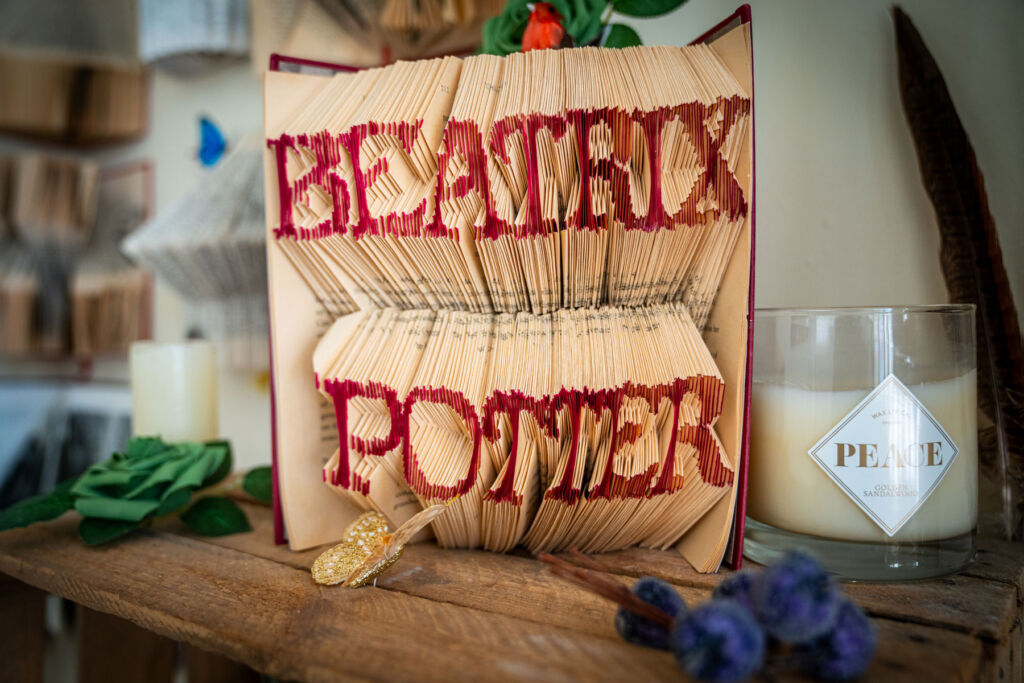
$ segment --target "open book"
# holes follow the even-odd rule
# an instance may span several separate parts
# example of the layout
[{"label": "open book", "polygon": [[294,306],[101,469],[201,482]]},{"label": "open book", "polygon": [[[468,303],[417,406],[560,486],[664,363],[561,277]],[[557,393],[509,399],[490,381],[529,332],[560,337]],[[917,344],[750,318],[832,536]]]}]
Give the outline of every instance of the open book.
[{"label": "open book", "polygon": [[439,544],[459,547],[610,550],[636,545],[678,548],[702,572],[717,568],[729,537],[741,471],[750,305],[752,108],[749,25],[743,23],[707,45],[606,50],[593,48],[426,60],[331,76],[267,73],[265,85],[268,246],[278,494],[294,549],[332,541],[360,509],[377,509],[397,525],[425,504],[450,501],[452,510],[432,525]]}]

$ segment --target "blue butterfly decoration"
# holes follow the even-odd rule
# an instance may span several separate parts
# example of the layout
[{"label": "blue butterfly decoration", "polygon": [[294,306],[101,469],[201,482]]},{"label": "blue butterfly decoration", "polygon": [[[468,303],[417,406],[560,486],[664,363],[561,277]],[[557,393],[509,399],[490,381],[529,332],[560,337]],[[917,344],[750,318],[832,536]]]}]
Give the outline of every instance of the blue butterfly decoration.
[{"label": "blue butterfly decoration", "polygon": [[215,123],[210,119],[204,116],[199,119],[200,144],[198,154],[200,162],[206,167],[212,167],[218,162],[225,152],[227,145],[224,135]]}]

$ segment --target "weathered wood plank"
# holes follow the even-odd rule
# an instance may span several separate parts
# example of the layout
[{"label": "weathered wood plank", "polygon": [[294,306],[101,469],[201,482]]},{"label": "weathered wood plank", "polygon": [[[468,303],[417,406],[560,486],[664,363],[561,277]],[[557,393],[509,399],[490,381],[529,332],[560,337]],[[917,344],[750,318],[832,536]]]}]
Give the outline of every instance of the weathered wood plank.
[{"label": "weathered wood plank", "polygon": [[868,681],[905,681],[914,683],[948,681],[988,681],[981,673],[985,664],[986,644],[976,638],[950,631],[883,619],[873,619],[878,635],[878,645],[875,656],[870,667],[859,680]]},{"label": "weathered wood plank", "polygon": [[992,681],[1013,681],[1018,682],[1024,680],[1024,669],[1022,659],[1022,640],[1023,635],[1020,621],[1013,628],[1007,638],[998,643],[985,643],[986,649],[980,679]]},{"label": "weathered wood plank", "polygon": [[[1018,577],[1024,565],[1024,546],[1015,550],[1001,547],[1000,553],[988,567],[975,566],[980,573],[974,574],[969,572],[932,580],[900,583],[844,583],[844,590],[874,616],[946,628],[975,635],[996,642],[1003,639],[1021,615],[1018,588],[1013,584],[1014,568]],[[671,552],[641,549],[630,549],[594,557],[615,573],[634,577],[652,575],[678,585],[710,589],[727,574],[701,574],[694,572],[684,559]]]},{"label": "weathered wood plank", "polygon": [[964,575],[1005,583],[1017,587],[1019,597],[1024,596],[1024,562],[1021,557],[1024,552],[1024,543],[985,537],[978,540],[978,550],[975,562],[964,571]]},{"label": "weathered wood plank", "polygon": [[252,527],[252,532],[216,537],[205,537],[192,533],[180,520],[170,519],[159,526],[158,530],[191,538],[223,547],[232,549],[300,569],[309,569],[315,560],[329,545],[314,548],[303,551],[294,552],[286,545],[276,545],[274,541],[272,512],[267,507],[236,500],[245,512]]},{"label": "weathered wood plank", "polygon": [[[1024,545],[984,539],[980,544],[979,559],[967,573],[934,580],[893,584],[847,583],[843,588],[873,616],[952,629],[997,642],[1003,639],[1022,614],[1016,581],[1020,581],[1024,572]],[[675,584],[688,602],[701,599],[727,574],[698,574],[677,552],[636,549],[593,556],[615,574],[633,578],[651,574]],[[408,561],[414,557],[420,565],[435,568],[429,571],[447,571],[445,560],[459,557],[467,581],[486,581],[498,571],[507,576],[525,576],[535,581],[546,572],[536,563],[523,557],[471,551],[464,555],[446,555],[463,551],[440,550],[429,543],[407,548],[408,558],[392,573],[399,574],[412,564]],[[322,549],[293,553],[284,546],[273,546],[272,521],[264,507],[244,506],[254,528],[252,533],[209,539],[214,543],[307,570]],[[433,599],[444,599],[443,595],[429,588],[429,583],[421,582],[419,589],[390,581],[387,586]],[[552,579],[543,586],[558,585],[557,580]],[[557,590],[545,591],[549,595],[555,595]]]},{"label": "weathered wood plank", "polygon": [[525,678],[541,680],[618,680],[626,678],[677,680],[678,674],[670,654],[640,649],[618,641],[515,618],[372,588],[356,590],[325,589],[315,585],[307,572],[191,539],[165,534],[144,534],[101,548],[86,548],[74,539],[74,519],[66,519],[0,534],[0,571],[100,611],[112,612],[165,636],[205,648],[282,678],[316,681],[355,677],[397,680],[511,680]]},{"label": "weathered wood plank", "polygon": [[77,667],[79,683],[130,683],[134,681],[146,681],[150,683],[169,683],[174,680],[178,646],[174,641],[146,630],[120,617],[90,609],[79,605],[77,609]]},{"label": "weathered wood plank", "polygon": [[[381,579],[380,588],[348,589],[315,587],[307,572],[318,551],[296,554],[274,545],[258,509],[249,511],[255,533],[199,541],[165,531],[149,533],[100,549],[83,548],[74,538],[74,518],[0,534],[0,569],[97,609],[119,614],[157,632],[207,649],[284,678],[314,680],[387,677],[392,680],[489,679],[541,678],[546,680],[635,678],[680,680],[670,656],[621,643],[611,628],[612,606],[585,592],[556,581],[533,559],[471,551],[443,551],[429,544],[411,547],[398,565]],[[969,635],[916,624],[876,618],[881,645],[869,675],[872,680],[972,680],[997,674],[994,645]],[[690,603],[706,599],[711,583],[680,587]],[[1000,655],[1006,667],[1012,654]]]},{"label": "weathered wood plank", "polygon": [[[542,621],[584,633],[615,637],[613,619],[615,608],[611,603],[586,591],[564,583],[548,573],[542,564],[531,559],[510,557],[487,552],[442,550],[431,544],[408,548],[409,556],[381,578],[377,585],[412,595],[453,602],[476,609]],[[975,638],[923,626],[876,620],[881,646],[866,680],[973,680],[983,659],[984,644]],[[709,590],[679,586],[679,591],[690,606],[709,599]],[[632,580],[619,577],[626,585]]]},{"label": "weathered wood plank", "polygon": [[[378,582],[378,586],[412,595],[564,627],[575,631],[614,639],[613,608],[607,601],[562,582],[549,574],[541,563],[529,558],[476,551],[442,550],[430,543],[408,547],[400,562]],[[876,619],[880,635],[880,648],[868,680],[974,680],[982,663],[984,644],[972,637],[940,629]],[[255,529],[252,533],[204,540],[211,543],[226,545],[257,556],[270,557],[306,571],[321,550],[293,553],[279,546],[273,546],[271,531],[257,511],[249,517]],[[710,583],[707,587],[679,586],[680,592],[690,605],[708,599]],[[621,577],[627,584],[631,578]]]},{"label": "weathered wood plank", "polygon": [[0,657],[1,677],[7,680],[29,683],[43,683],[44,634],[44,607],[45,593],[21,581],[0,574]]},{"label": "weathered wood plank", "polygon": [[251,668],[217,654],[212,653],[194,646],[185,645],[185,658],[188,683],[259,683],[260,675]]}]

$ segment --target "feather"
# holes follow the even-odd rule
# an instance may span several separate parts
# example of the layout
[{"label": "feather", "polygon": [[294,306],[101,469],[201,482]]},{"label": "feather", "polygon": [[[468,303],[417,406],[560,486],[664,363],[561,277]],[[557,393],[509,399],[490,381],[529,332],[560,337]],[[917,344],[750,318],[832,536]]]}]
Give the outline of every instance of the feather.
[{"label": "feather", "polygon": [[989,212],[983,177],[977,165],[975,154],[955,109],[940,70],[910,19],[899,7],[894,7],[899,82],[903,105],[916,148],[923,181],[936,212],[941,239],[940,262],[952,302],[976,304],[979,407],[982,414],[979,450],[982,473],[999,483],[1004,531],[1008,538],[1021,539],[1024,514],[1024,452],[1024,354],[1018,320],[992,216]]}]

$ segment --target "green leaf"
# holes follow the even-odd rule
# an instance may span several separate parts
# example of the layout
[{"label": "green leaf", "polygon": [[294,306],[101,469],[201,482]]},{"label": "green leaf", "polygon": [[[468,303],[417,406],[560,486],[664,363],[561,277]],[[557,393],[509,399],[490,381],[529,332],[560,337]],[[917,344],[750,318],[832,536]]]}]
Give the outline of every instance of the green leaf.
[{"label": "green leaf", "polygon": [[190,441],[185,441],[174,444],[174,447],[189,456],[196,456],[202,454],[207,448],[206,444]]},{"label": "green leaf", "polygon": [[486,21],[483,27],[482,34],[482,41],[480,49],[481,53],[488,54],[492,54],[502,56],[507,53],[502,52],[499,46],[500,34],[502,26],[502,22],[501,17],[496,16]]},{"label": "green leaf", "polygon": [[88,545],[96,545],[111,541],[124,535],[138,527],[138,523],[118,520],[86,518],[79,524],[78,533],[81,540]]},{"label": "green leaf", "polygon": [[225,440],[218,440],[205,443],[207,450],[218,450],[223,449],[224,456],[219,465],[201,484],[202,489],[220,482],[230,474],[233,466],[233,459],[231,446],[229,441]]},{"label": "green leaf", "polygon": [[100,518],[108,520],[119,520],[129,522],[139,522],[157,510],[160,501],[152,500],[128,500],[100,497],[80,497],[75,500],[74,507],[85,518]]},{"label": "green leaf", "polygon": [[514,52],[518,52],[521,48],[521,37],[529,16],[529,11],[526,5],[527,0],[510,0],[506,6],[504,13],[487,21],[484,26],[481,52],[503,56]]},{"label": "green leaf", "polygon": [[665,14],[674,10],[683,4],[687,0],[614,0],[614,7],[615,11],[628,16],[641,17],[650,17]]},{"label": "green leaf", "polygon": [[71,489],[72,495],[100,495],[97,489],[101,487],[128,485],[136,474],[129,470],[110,470],[105,463],[92,466],[81,475]]},{"label": "green leaf", "polygon": [[59,484],[52,493],[35,496],[21,501],[0,513],[0,531],[28,526],[37,522],[53,519],[73,508],[73,498],[69,492],[77,479],[71,479]]},{"label": "green leaf", "polygon": [[154,517],[160,517],[177,511],[184,507],[190,502],[192,495],[192,490],[180,490],[166,497],[160,502],[159,506],[153,514]]},{"label": "green leaf", "polygon": [[222,451],[209,450],[194,460],[163,493],[163,499],[181,490],[194,490],[200,487],[207,478],[219,468],[223,455]]},{"label": "green leaf", "polygon": [[572,0],[571,15],[562,14],[569,17],[566,27],[577,46],[589,45],[599,37],[603,28],[602,19],[608,4],[607,0]]},{"label": "green leaf", "polygon": [[125,453],[125,457],[129,459],[139,459],[158,454],[168,449],[169,446],[159,437],[134,437],[128,441]]},{"label": "green leaf", "polygon": [[167,483],[176,480],[181,473],[193,462],[187,458],[174,458],[161,464],[154,470],[139,484],[123,496],[125,498],[135,498],[144,492],[150,493],[149,489],[159,484]]},{"label": "green leaf", "polygon": [[207,497],[199,500],[181,516],[182,521],[194,532],[206,536],[219,536],[243,532],[252,530],[244,513],[234,501],[223,497]]},{"label": "green leaf", "polygon": [[621,24],[612,24],[610,28],[605,40],[604,47],[609,48],[621,48],[642,45],[642,40],[635,30],[628,26]]},{"label": "green leaf", "polygon": [[184,457],[185,453],[176,445],[170,446],[160,452],[153,454],[134,460],[123,459],[112,464],[113,467],[130,470],[135,473],[142,472],[148,472],[161,463],[171,459]]},{"label": "green leaf", "polygon": [[261,501],[268,503],[272,502],[272,472],[271,467],[265,466],[252,469],[245,476],[243,480],[243,488],[248,494]]}]

